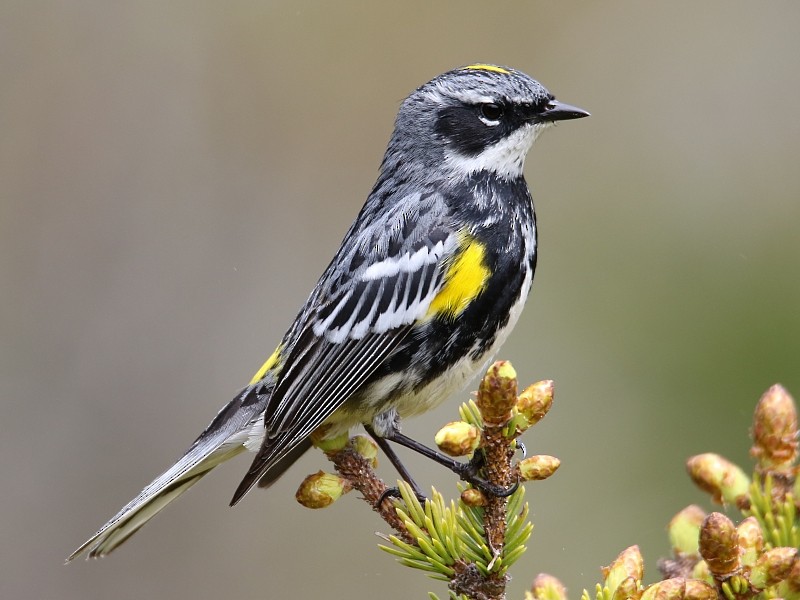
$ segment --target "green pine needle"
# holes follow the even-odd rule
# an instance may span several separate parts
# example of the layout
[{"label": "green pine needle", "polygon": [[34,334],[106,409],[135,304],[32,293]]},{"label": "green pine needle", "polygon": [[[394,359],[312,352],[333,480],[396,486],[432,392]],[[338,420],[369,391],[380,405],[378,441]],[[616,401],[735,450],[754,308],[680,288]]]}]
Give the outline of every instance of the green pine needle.
[{"label": "green pine needle", "polygon": [[772,476],[768,475],[762,479],[754,476],[750,489],[751,506],[744,515],[753,516],[758,520],[765,537],[765,543],[768,548],[783,547],[793,547],[797,548],[800,543],[800,531],[796,520],[797,516],[793,497],[789,493],[781,503],[775,500],[772,493],[773,481]]},{"label": "green pine needle", "polygon": [[462,421],[464,421],[480,429],[483,429],[483,420],[477,405],[474,400],[470,400],[464,403],[459,407],[459,415]]}]

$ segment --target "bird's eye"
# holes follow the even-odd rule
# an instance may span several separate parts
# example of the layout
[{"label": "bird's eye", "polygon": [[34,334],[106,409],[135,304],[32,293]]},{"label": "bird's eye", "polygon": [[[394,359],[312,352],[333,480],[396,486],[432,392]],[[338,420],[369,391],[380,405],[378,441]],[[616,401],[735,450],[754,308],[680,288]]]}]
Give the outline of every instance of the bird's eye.
[{"label": "bird's eye", "polygon": [[501,119],[504,113],[503,107],[495,103],[484,103],[480,105],[480,115],[487,121],[497,122]]}]

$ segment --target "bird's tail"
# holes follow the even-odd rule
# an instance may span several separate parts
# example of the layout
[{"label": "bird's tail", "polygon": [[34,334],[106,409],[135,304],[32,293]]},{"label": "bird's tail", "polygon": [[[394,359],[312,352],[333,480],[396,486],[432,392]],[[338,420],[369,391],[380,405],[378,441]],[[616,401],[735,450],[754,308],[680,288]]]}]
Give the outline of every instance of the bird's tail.
[{"label": "bird's tail", "polygon": [[153,481],[90,538],[67,558],[67,563],[85,552],[89,558],[101,557],[111,552],[124,542],[159,512],[188,489],[219,464],[228,460],[246,449],[257,450],[260,444],[264,425],[263,414],[268,394],[257,393],[251,388],[247,388],[220,411],[206,429],[195,441],[189,449],[173,466]]}]

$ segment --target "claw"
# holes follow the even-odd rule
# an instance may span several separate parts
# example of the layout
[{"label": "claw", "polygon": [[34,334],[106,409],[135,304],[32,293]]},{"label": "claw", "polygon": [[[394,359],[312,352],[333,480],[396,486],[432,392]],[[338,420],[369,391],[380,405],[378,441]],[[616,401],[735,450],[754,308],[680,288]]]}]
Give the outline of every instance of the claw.
[{"label": "claw", "polygon": [[[412,450],[446,467],[455,473],[463,480],[473,485],[485,493],[498,497],[507,497],[513,494],[519,487],[519,481],[507,488],[492,483],[477,475],[486,466],[485,453],[477,450],[469,462],[462,463],[429,448],[402,434],[397,430],[389,431],[384,437],[378,436],[371,426],[365,425],[366,429],[397,469],[403,479],[409,483],[422,504],[427,499],[422,493],[387,442],[392,441]],[[381,495],[378,504],[390,496],[397,496],[395,488],[391,488]]]},{"label": "claw", "polygon": [[507,488],[503,488],[502,486],[492,486],[499,489],[499,491],[494,492],[495,496],[504,498],[513,495],[518,489],[520,485],[519,478],[515,483]]},{"label": "claw", "polygon": [[374,508],[379,508],[382,504],[384,500],[391,498],[399,498],[401,495],[398,487],[389,487],[382,493],[375,504]]},{"label": "claw", "polygon": [[516,442],[517,448],[520,452],[522,456],[523,460],[527,455],[527,452],[526,447],[523,443],[517,440]]},{"label": "claw", "polygon": [[[384,500],[391,498],[401,498],[401,494],[399,488],[395,487],[389,487],[380,496],[375,504],[375,508],[380,507]],[[412,490],[418,501],[424,506],[425,502],[429,499],[428,498],[413,486],[412,485]]]},{"label": "claw", "polygon": [[493,483],[477,475],[485,463],[485,455],[481,452],[476,452],[472,459],[467,463],[459,463],[458,467],[453,469],[456,474],[462,479],[487,494],[503,498],[510,496],[517,490],[520,484],[519,479],[511,486],[507,488]]},{"label": "claw", "polygon": [[490,482],[484,479],[477,477],[471,477],[469,478],[461,477],[466,481],[483,492],[490,495],[501,498],[505,498],[510,496],[516,492],[520,485],[520,481],[518,480],[512,485],[507,488]]}]

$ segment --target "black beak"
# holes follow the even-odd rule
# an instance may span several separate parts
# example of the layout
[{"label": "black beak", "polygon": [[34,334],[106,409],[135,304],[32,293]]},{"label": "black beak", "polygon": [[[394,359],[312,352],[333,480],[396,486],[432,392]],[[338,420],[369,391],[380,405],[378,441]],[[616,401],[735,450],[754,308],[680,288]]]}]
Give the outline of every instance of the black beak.
[{"label": "black beak", "polygon": [[580,108],[563,103],[556,100],[551,100],[548,104],[544,111],[538,114],[536,118],[536,122],[552,122],[566,120],[576,119],[590,116],[590,113]]}]

